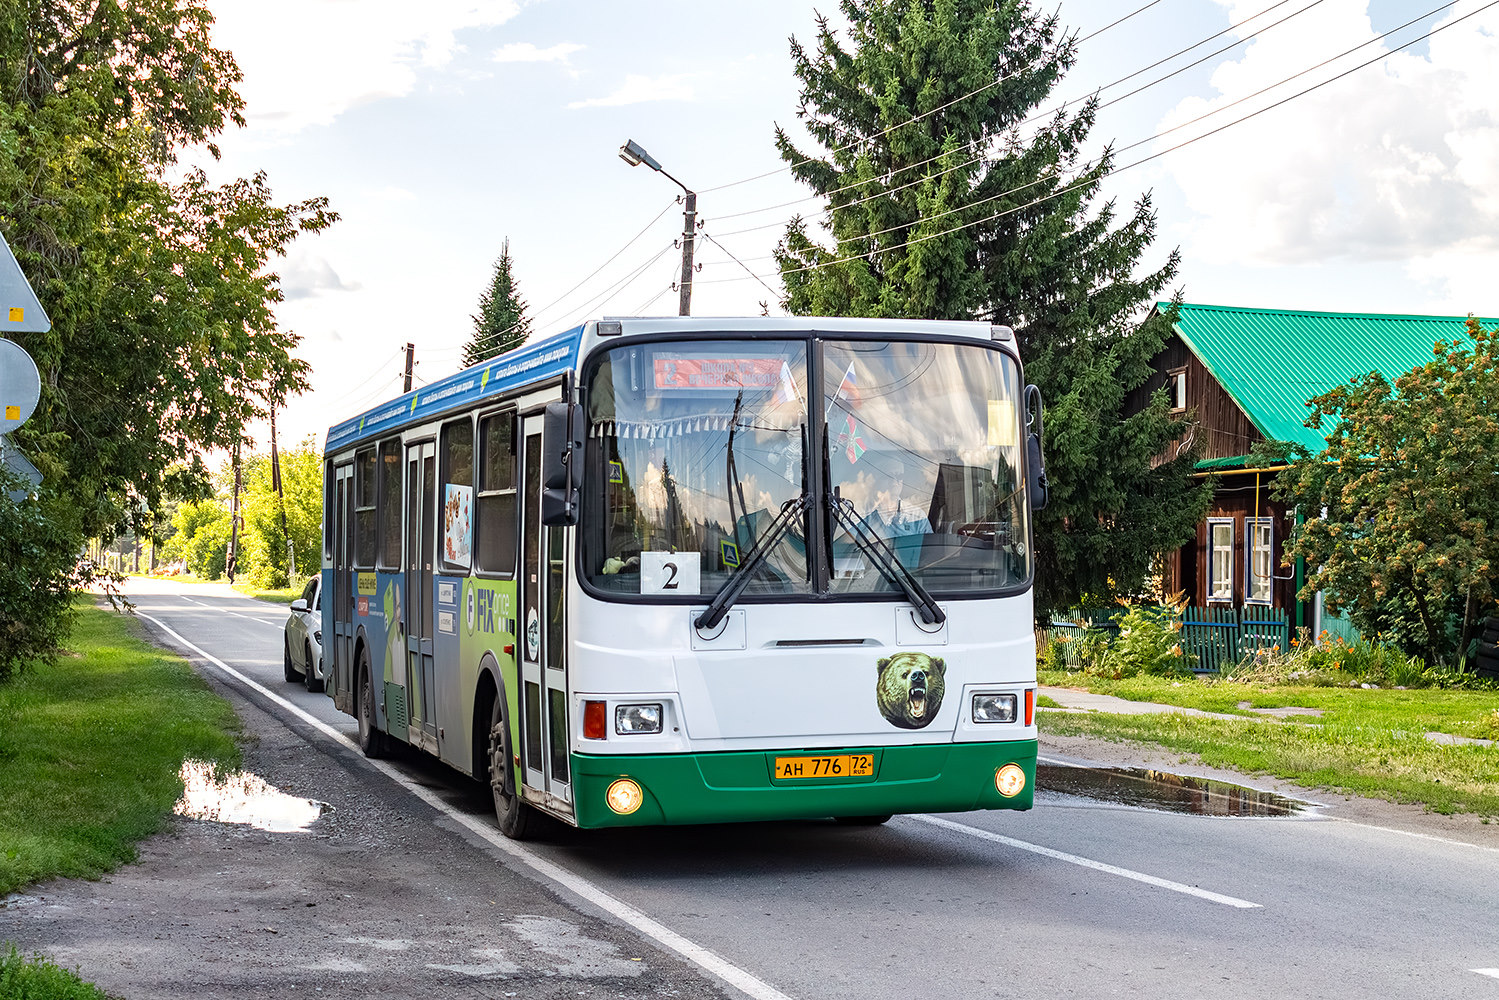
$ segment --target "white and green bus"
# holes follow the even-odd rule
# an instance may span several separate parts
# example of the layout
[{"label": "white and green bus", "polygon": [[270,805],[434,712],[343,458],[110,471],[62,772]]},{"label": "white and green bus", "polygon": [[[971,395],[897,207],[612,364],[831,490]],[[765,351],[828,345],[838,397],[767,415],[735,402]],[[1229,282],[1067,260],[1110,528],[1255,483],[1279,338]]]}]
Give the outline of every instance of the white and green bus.
[{"label": "white and green bus", "polygon": [[582,828],[820,817],[870,824],[896,813],[1030,807],[1035,771],[1032,509],[1044,502],[1039,393],[1025,385],[1013,333],[988,323],[816,318],[684,319],[597,320],[423,387],[330,428],[326,444],[323,609],[330,696],[359,722],[359,744],[372,757],[408,743],[491,785],[503,832],[522,838],[540,813]]}]

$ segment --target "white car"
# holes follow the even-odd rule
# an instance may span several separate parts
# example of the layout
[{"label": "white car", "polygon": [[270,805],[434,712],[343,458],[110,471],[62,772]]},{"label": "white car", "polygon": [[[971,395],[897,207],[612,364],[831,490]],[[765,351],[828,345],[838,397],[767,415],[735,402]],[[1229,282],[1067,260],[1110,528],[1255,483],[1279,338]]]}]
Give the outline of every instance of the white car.
[{"label": "white car", "polygon": [[307,583],[301,596],[292,602],[289,616],[284,628],[284,674],[286,682],[303,682],[308,690],[315,692],[323,689],[325,677],[322,653],[321,610],[321,576],[314,576]]}]

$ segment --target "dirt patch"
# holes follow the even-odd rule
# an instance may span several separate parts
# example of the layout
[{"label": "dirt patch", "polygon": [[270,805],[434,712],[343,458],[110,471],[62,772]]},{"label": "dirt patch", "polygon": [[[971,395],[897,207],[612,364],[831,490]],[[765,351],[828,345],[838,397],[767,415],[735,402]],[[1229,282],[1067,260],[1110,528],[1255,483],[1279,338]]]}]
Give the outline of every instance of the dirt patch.
[{"label": "dirt patch", "polygon": [[[725,994],[716,982],[607,920],[586,915],[445,826],[432,810],[323,739],[307,739],[226,688],[246,728],[245,769],[286,794],[332,805],[303,832],[271,832],[243,824],[173,817],[167,831],[142,843],[139,861],[97,882],[52,880],[0,901],[0,940],[14,940],[24,952],[40,951],[116,995],[129,998],[368,997],[417,996],[719,998]],[[475,785],[475,809],[483,804]]]}]

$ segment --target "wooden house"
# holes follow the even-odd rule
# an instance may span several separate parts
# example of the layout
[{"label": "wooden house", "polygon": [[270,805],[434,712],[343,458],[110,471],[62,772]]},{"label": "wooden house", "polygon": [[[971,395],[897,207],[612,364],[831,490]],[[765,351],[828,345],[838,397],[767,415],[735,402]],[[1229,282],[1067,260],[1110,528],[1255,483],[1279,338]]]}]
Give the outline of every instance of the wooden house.
[{"label": "wooden house", "polygon": [[[1130,397],[1129,409],[1143,408],[1154,391],[1165,388],[1175,411],[1189,415],[1191,429],[1160,460],[1191,446],[1200,448],[1196,475],[1218,477],[1212,504],[1193,541],[1165,557],[1161,588],[1167,593],[1181,592],[1197,607],[1285,609],[1293,627],[1323,628],[1319,601],[1301,602],[1296,597],[1305,580],[1305,566],[1284,562],[1284,543],[1302,513],[1271,497],[1270,485],[1283,466],[1253,468],[1247,458],[1255,445],[1267,439],[1299,442],[1314,453],[1326,447],[1322,434],[1306,427],[1310,398],[1374,370],[1392,379],[1430,360],[1436,340],[1465,341],[1465,317],[1337,313],[1182,304],[1170,339],[1152,363],[1156,373]],[[1170,303],[1159,303],[1155,311],[1165,313]]]}]

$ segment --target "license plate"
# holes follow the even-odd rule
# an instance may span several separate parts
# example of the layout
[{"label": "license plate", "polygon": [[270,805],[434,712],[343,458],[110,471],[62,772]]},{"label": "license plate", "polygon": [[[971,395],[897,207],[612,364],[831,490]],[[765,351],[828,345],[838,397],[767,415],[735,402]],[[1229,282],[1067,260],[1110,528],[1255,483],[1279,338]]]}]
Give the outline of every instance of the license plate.
[{"label": "license plate", "polygon": [[775,775],[777,779],[817,779],[867,777],[874,775],[874,759],[872,754],[843,754],[837,755],[780,757],[775,758]]}]

